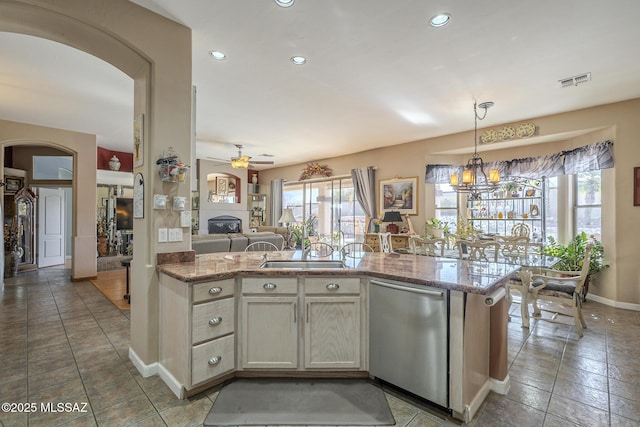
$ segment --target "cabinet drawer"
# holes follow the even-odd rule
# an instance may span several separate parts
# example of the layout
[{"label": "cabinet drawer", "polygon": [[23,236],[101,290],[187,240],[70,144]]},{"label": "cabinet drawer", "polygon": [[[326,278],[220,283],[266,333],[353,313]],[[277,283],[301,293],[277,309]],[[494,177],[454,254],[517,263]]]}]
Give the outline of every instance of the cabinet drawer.
[{"label": "cabinet drawer", "polygon": [[225,373],[234,369],[235,365],[234,348],[234,334],[228,336],[192,347],[192,376],[191,383],[194,385]]},{"label": "cabinet drawer", "polygon": [[391,237],[392,244],[394,248],[407,248],[409,247],[408,242],[408,237],[395,237]]},{"label": "cabinet drawer", "polygon": [[263,295],[272,294],[293,294],[297,293],[297,278],[285,278],[264,276],[266,277],[244,278],[242,282],[242,294],[259,294]]},{"label": "cabinet drawer", "polygon": [[360,294],[360,278],[355,278],[322,277],[324,278],[305,278],[304,285],[305,294],[325,294],[329,295],[336,294]]},{"label": "cabinet drawer", "polygon": [[232,278],[223,280],[203,283],[193,285],[193,302],[196,303],[211,300],[233,295],[235,286],[235,279]]},{"label": "cabinet drawer", "polygon": [[235,331],[234,301],[233,297],[220,300],[216,300],[206,303],[193,306],[192,317],[192,344],[212,339]]}]

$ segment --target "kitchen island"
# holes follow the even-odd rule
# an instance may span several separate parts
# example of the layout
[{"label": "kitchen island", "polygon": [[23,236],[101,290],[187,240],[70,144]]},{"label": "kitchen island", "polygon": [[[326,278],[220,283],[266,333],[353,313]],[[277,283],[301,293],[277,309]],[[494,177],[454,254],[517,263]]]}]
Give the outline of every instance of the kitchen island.
[{"label": "kitchen island", "polygon": [[[440,348],[445,356],[436,370],[445,373],[444,382],[435,384],[442,397],[437,400],[429,395],[423,397],[459,419],[469,422],[490,390],[505,394],[509,386],[506,355],[507,304],[504,299],[491,306],[487,305],[487,296],[501,294],[517,267],[505,264],[399,254],[367,253],[359,259],[345,258],[345,268],[262,268],[264,253],[199,254],[193,262],[159,265],[160,281],[160,375],[178,397],[184,397],[239,376],[264,376],[349,377],[370,375],[370,319],[380,317],[386,306],[384,302],[371,306],[369,297],[372,287],[383,286],[400,289],[432,290],[441,295],[446,317],[439,335],[445,337]],[[300,251],[267,252],[269,260],[300,260]],[[428,320],[416,333],[432,334]],[[436,362],[424,359],[424,367]],[[409,351],[398,347],[397,352]]]}]

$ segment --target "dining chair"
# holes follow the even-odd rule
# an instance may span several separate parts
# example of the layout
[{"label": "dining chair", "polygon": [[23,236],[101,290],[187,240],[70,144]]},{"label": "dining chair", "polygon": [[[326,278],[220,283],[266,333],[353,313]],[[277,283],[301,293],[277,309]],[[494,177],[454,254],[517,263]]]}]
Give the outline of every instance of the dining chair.
[{"label": "dining chair", "polygon": [[[583,331],[587,326],[582,310],[582,292],[589,271],[592,243],[586,247],[582,271],[563,271],[551,269],[541,269],[535,275],[530,271],[523,271],[521,275],[523,285],[527,290],[523,304],[531,303],[533,307],[533,317],[537,319],[555,323],[567,324],[558,318],[558,316],[572,317],[579,337],[583,337]],[[529,327],[529,316],[528,307],[523,312],[523,327]],[[538,305],[540,300],[555,303],[556,306],[543,308]],[[571,307],[571,314],[560,310],[559,304]],[[553,314],[550,318],[542,317],[542,310]]]},{"label": "dining chair", "polygon": [[308,250],[308,256],[312,258],[323,258],[331,256],[333,254],[334,250],[333,246],[327,243],[323,242],[316,242],[318,241],[309,243]]},{"label": "dining chair", "polygon": [[445,248],[447,245],[445,239],[441,238],[428,239],[415,236],[411,236],[409,239],[410,251],[415,255],[438,256],[443,257]]},{"label": "dining chair", "polygon": [[387,232],[383,233],[378,233],[379,244],[380,252],[386,253],[390,253],[394,252],[391,237],[391,233]]},{"label": "dining chair", "polygon": [[530,240],[528,236],[507,236],[497,235],[493,237],[495,241],[500,244],[500,254],[506,257],[511,256],[526,256],[528,252]]},{"label": "dining chair", "polygon": [[497,262],[500,248],[500,244],[494,241],[467,241],[459,240],[456,242],[459,258],[463,258],[476,261],[490,261]]},{"label": "dining chair", "polygon": [[343,259],[348,258],[361,258],[365,252],[374,252],[374,249],[366,243],[358,242],[352,242],[354,243],[349,243],[342,246],[340,250]]},{"label": "dining chair", "polygon": [[266,252],[275,251],[279,251],[279,248],[274,244],[270,242],[262,241],[257,241],[259,242],[254,242],[250,244],[245,248],[245,252],[252,252],[259,251]]}]

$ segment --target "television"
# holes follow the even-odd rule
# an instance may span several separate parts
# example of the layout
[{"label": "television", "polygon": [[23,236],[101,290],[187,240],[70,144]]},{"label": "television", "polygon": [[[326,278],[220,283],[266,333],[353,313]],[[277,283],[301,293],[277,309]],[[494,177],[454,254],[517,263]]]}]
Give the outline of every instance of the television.
[{"label": "television", "polygon": [[133,198],[116,198],[116,230],[133,230]]}]

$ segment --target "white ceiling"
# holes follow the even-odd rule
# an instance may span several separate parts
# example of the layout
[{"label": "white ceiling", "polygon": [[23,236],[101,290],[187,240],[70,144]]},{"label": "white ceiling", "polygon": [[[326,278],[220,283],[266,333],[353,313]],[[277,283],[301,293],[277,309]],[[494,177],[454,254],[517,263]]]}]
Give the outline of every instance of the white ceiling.
[{"label": "white ceiling", "polygon": [[[236,156],[235,144],[244,144],[244,153],[264,161],[260,154],[273,154],[276,166],[310,161],[473,129],[473,101],[495,101],[482,127],[640,97],[640,55],[636,54],[640,33],[640,3],[636,0],[542,0],[522,2],[510,0],[471,1],[377,0],[297,0],[291,8],[279,8],[273,0],[137,0],[133,1],[193,29],[193,83],[197,88],[197,158]],[[60,44],[23,35],[0,33],[0,118],[97,134],[100,147],[131,152],[133,83],[127,76],[100,60]],[[590,71],[592,82],[560,89],[558,80]],[[437,12],[447,12],[453,17],[447,26],[435,30],[427,22]],[[211,49],[224,51],[229,59],[217,62],[208,55]],[[294,66],[288,59],[297,54],[309,58],[305,66]]]}]

